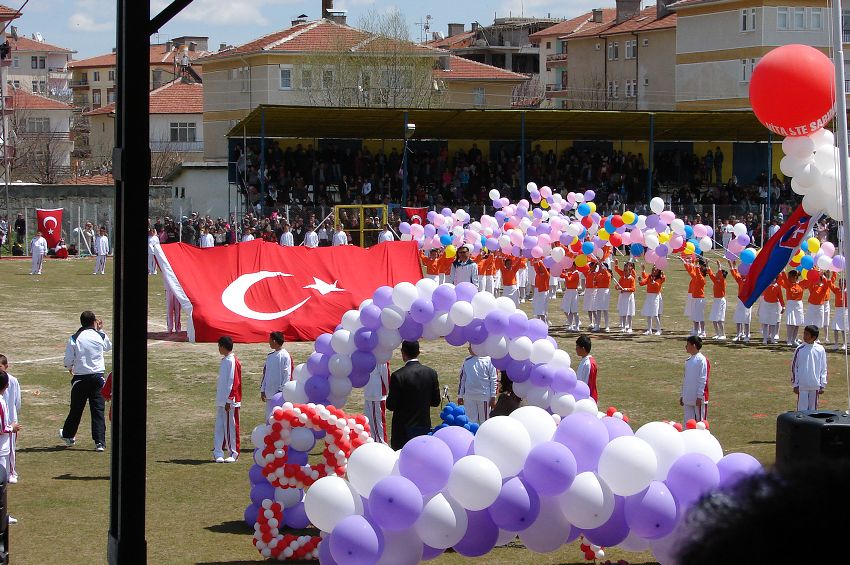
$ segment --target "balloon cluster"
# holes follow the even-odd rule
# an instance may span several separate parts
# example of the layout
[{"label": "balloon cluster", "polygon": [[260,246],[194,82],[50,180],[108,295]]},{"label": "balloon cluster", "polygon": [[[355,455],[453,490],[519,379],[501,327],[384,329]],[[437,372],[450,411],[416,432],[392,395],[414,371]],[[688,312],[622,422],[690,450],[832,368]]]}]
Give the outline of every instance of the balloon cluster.
[{"label": "balloon cluster", "polygon": [[651,422],[634,431],[624,419],[578,407],[563,419],[535,406],[523,406],[508,416],[496,416],[484,422],[475,436],[462,427],[448,426],[431,435],[414,438],[397,453],[384,444],[367,443],[352,452],[345,477],[331,476],[319,479],[306,493],[305,504],[308,520],[327,534],[317,550],[322,565],[411,564],[434,557],[449,548],[466,557],[480,556],[518,536],[527,548],[536,552],[550,552],[582,536],[594,555],[604,547],[618,546],[637,552],[649,548],[664,562],[687,509],[708,491],[733,484],[745,476],[762,471],[759,463],[748,454],[734,453],[724,456],[720,444],[708,430],[695,428],[679,431],[665,422]]},{"label": "balloon cluster", "polygon": [[815,236],[803,241],[800,248],[790,262],[790,266],[795,268],[802,273],[803,279],[807,278],[809,271],[815,269],[825,272],[829,271],[840,272],[844,270],[846,266],[845,256],[835,253],[836,249],[832,243],[827,241],[822,243]]},{"label": "balloon cluster", "polygon": [[[371,441],[367,419],[363,415],[350,416],[333,406],[284,404],[274,409],[267,423],[256,426],[251,435],[255,448],[254,455],[255,463],[249,470],[251,504],[245,511],[245,521],[255,529],[254,544],[264,557],[302,559],[310,556],[318,544],[318,540],[289,539],[279,531],[282,524],[301,530],[309,525],[303,500],[304,489],[322,477],[344,475],[349,456],[354,449]],[[308,465],[308,455],[320,438],[326,438],[326,445],[322,455],[324,463],[319,465]]]},{"label": "balloon cluster", "polygon": [[827,129],[823,128],[805,136],[787,137],[783,140],[782,147],[785,155],[780,162],[780,168],[783,174],[792,178],[791,185],[792,190],[803,197],[803,208],[810,215],[825,213],[838,221],[843,221],[837,168],[839,161],[839,154],[833,133]]},{"label": "balloon cluster", "polygon": [[470,422],[466,414],[464,407],[450,401],[441,411],[440,416],[442,423],[438,425],[433,429],[432,433],[449,426],[459,426],[465,428],[474,435],[479,428],[479,424],[474,422]]}]

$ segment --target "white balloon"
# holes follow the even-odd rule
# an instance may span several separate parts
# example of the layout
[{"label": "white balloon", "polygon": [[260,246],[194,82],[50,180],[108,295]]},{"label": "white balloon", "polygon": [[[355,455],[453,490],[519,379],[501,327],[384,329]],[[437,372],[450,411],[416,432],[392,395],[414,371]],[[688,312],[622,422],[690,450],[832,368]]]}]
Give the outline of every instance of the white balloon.
[{"label": "white balloon", "polygon": [[618,547],[633,552],[641,552],[647,550],[649,547],[649,542],[645,539],[638,536],[631,532],[629,534],[625,540],[618,544]]},{"label": "white balloon", "polygon": [[452,331],[454,324],[449,320],[449,313],[443,312],[434,316],[434,318],[428,323],[428,327],[438,335],[438,336],[443,337]]},{"label": "white balloon", "polygon": [[300,363],[294,367],[292,374],[294,380],[299,381],[303,381],[309,378],[310,374],[307,368],[305,363]]},{"label": "white balloon", "polygon": [[471,305],[472,303],[473,313],[475,318],[483,319],[486,315],[496,307],[496,299],[490,292],[478,292],[472,299]]},{"label": "white balloon", "polygon": [[681,432],[684,453],[700,453],[707,456],[716,464],[723,456],[723,451],[719,442],[708,430],[692,429],[688,429]]},{"label": "white balloon", "polygon": [[275,501],[279,502],[285,509],[293,507],[302,502],[304,494],[302,489],[290,488],[282,489],[284,488],[275,488]]},{"label": "white balloon", "polygon": [[343,376],[331,376],[329,380],[330,386],[330,395],[337,397],[347,397],[350,393],[352,389],[352,385],[351,381],[348,377],[348,374]]},{"label": "white balloon", "polygon": [[304,501],[306,514],[311,523],[324,532],[331,532],[338,523],[345,518],[357,513],[359,498],[355,502],[355,496],[347,481],[339,477],[333,476],[327,476],[321,478],[314,483],[307,492]]},{"label": "white balloon", "polygon": [[809,163],[798,170],[797,174],[794,177],[800,186],[806,188],[811,188],[818,185],[822,176],[820,171],[815,163]]},{"label": "white balloon", "polygon": [[592,414],[597,414],[598,410],[598,406],[596,402],[591,398],[586,398],[576,402],[575,411],[578,412],[584,412]]},{"label": "white balloon", "polygon": [[660,214],[664,211],[665,203],[663,199],[659,197],[653,197],[650,202],[650,207],[651,211],[655,214]]},{"label": "white balloon", "polygon": [[[540,512],[534,523],[528,528],[518,533],[520,539],[528,549],[537,553],[548,553],[559,549],[570,535],[572,526],[566,518],[556,497],[540,497]],[[559,536],[552,536],[553,531],[559,532]]]},{"label": "white balloon", "polygon": [[328,365],[330,374],[335,377],[344,377],[350,375],[352,370],[352,363],[349,355],[335,354],[331,356]]},{"label": "white balloon", "polygon": [[427,300],[431,299],[433,293],[439,285],[437,281],[427,278],[423,278],[418,281],[415,286],[418,292],[420,298],[423,298]]},{"label": "white balloon", "polygon": [[834,199],[835,198],[824,193],[819,190],[805,193],[802,204],[805,211],[810,215],[815,215],[826,210]]},{"label": "white balloon", "polygon": [[513,359],[521,361],[529,359],[531,355],[533,345],[531,339],[525,336],[521,336],[521,337],[511,340],[508,347],[510,355]]},{"label": "white balloon", "polygon": [[556,349],[552,342],[547,339],[539,339],[533,342],[530,357],[531,362],[538,364],[542,364],[549,363],[553,357]]},{"label": "white balloon", "polygon": [[347,330],[341,329],[334,332],[331,339],[331,346],[336,353],[345,355],[349,355],[356,350],[356,345],[354,344],[352,334]]},{"label": "white balloon", "polygon": [[468,524],[468,515],[458,502],[445,497],[442,493],[438,493],[426,503],[420,516],[414,525],[414,529],[422,542],[431,547],[439,549],[445,549],[458,543],[465,535]]},{"label": "white balloon", "polygon": [[653,249],[657,248],[660,243],[659,238],[654,234],[645,234],[644,238],[646,245],[649,249]]},{"label": "white balloon", "polygon": [[412,527],[401,532],[395,532],[386,530],[382,531],[383,543],[383,550],[381,556],[375,565],[417,565],[421,560],[423,549],[423,544]]},{"label": "white balloon", "polygon": [[733,227],[733,233],[737,236],[739,236],[747,234],[747,228],[745,224],[738,222],[740,223],[736,223]]},{"label": "white balloon", "polygon": [[814,163],[820,171],[835,170],[839,161],[838,147],[826,146],[822,146],[816,151],[814,158]]},{"label": "white balloon", "polygon": [[534,191],[538,188],[536,183],[534,182],[528,182],[526,187],[529,193],[530,192]]},{"label": "white balloon", "polygon": [[402,340],[397,329],[393,329],[385,327],[382,327],[377,330],[378,334],[379,346],[383,349],[392,351],[401,344]]},{"label": "white balloon", "polygon": [[362,445],[353,451],[349,459],[347,470],[348,479],[359,494],[367,498],[375,484],[384,478],[390,476],[397,460],[397,453],[388,445],[375,442],[371,442]]},{"label": "white balloon", "polygon": [[517,538],[517,534],[518,533],[500,529],[498,538],[494,546],[495,547],[501,547],[513,541]]},{"label": "white balloon", "polygon": [[490,506],[497,499],[502,487],[502,477],[497,466],[487,458],[477,455],[468,455],[458,460],[452,469],[447,486],[447,491],[464,509],[473,511],[482,510]]},{"label": "white balloon", "polygon": [[679,235],[683,235],[685,231],[684,221],[680,218],[676,218],[671,222],[670,226],[674,233]]},{"label": "white balloon", "polygon": [[576,402],[574,396],[568,393],[555,393],[550,400],[550,407],[553,413],[558,415],[563,418],[571,414],[575,411]]},{"label": "white balloon", "polygon": [[551,392],[548,388],[535,386],[532,386],[525,396],[523,397],[526,403],[534,407],[537,407],[545,409],[550,405]]},{"label": "white balloon", "polygon": [[601,454],[598,466],[599,475],[609,486],[614,494],[622,496],[631,496],[647,488],[657,473],[658,463],[653,449],[646,441],[634,436],[620,436],[610,441]]},{"label": "white balloon", "polygon": [[532,448],[541,443],[551,440],[556,430],[556,426],[552,416],[543,409],[536,406],[523,406],[512,412],[509,417],[518,420],[529,434]]},{"label": "white balloon", "polygon": [[525,428],[518,420],[505,416],[496,416],[487,420],[479,427],[473,442],[473,450],[476,455],[480,455],[489,459],[497,466],[503,478],[509,478],[515,476],[522,470],[525,460],[531,448],[531,439]]},{"label": "white balloon", "polygon": [[569,369],[571,366],[571,359],[568,353],[560,349],[556,349],[549,364],[556,368],[560,368]]},{"label": "white balloon", "polygon": [[835,145],[835,137],[832,131],[825,128],[821,128],[808,136],[812,139],[815,147],[819,147],[823,145]]},{"label": "white balloon", "polygon": [[568,490],[558,497],[561,508],[567,519],[570,523],[581,529],[594,529],[605,523],[613,513],[615,502],[614,494],[609,487],[592,472],[584,472],[578,474]]},{"label": "white balloon", "polygon": [[456,326],[464,327],[470,324],[474,318],[474,311],[471,303],[463,301],[457,301],[452,306],[449,312],[449,320]]},{"label": "white balloon", "polygon": [[832,264],[832,258],[826,255],[822,255],[817,258],[817,267],[823,271],[829,270]]},{"label": "white balloon", "polygon": [[290,435],[290,443],[291,447],[298,451],[305,452],[309,452],[316,443],[315,437],[310,429],[302,427],[296,427],[291,430]]},{"label": "white balloon", "polygon": [[406,233],[400,235],[400,241],[411,241],[413,238],[412,234],[408,233]]},{"label": "white balloon", "polygon": [[395,305],[391,305],[382,309],[380,316],[381,322],[384,327],[397,330],[403,324],[405,317],[405,311]]},{"label": "white balloon", "polygon": [[712,238],[705,236],[699,240],[699,247],[703,252],[707,252],[711,250],[713,246]]},{"label": "white balloon", "polygon": [[650,445],[656,455],[657,467],[654,480],[662,481],[666,479],[668,471],[673,464],[684,452],[683,442],[680,433],[672,426],[663,422],[651,422],[642,426],[635,432],[635,436],[643,440]]},{"label": "white balloon", "polygon": [[363,326],[360,322],[360,314],[358,310],[348,310],[342,317],[341,323],[342,327],[350,332],[353,332]]},{"label": "white balloon", "polygon": [[510,314],[514,313],[516,310],[516,306],[512,299],[505,296],[497,297],[495,303],[496,308]]},{"label": "white balloon", "polygon": [[264,449],[265,445],[264,438],[269,433],[270,427],[265,424],[259,424],[252,430],[251,437],[252,443],[256,449]]},{"label": "white balloon", "polygon": [[284,384],[282,393],[285,400],[294,404],[303,404],[308,402],[308,398],[304,388],[303,382],[299,381],[289,381]]},{"label": "white balloon", "polygon": [[566,254],[565,250],[561,247],[552,248],[551,255],[555,262],[560,263],[564,259]]},{"label": "white balloon", "polygon": [[796,137],[786,137],[782,142],[782,149],[785,155],[791,156],[798,159],[804,159],[812,154],[816,147],[815,142],[810,136],[800,136]]},{"label": "white balloon", "polygon": [[491,189],[488,194],[489,198],[492,200],[499,200],[501,197],[500,192],[496,189]]},{"label": "white balloon", "polygon": [[487,356],[497,359],[504,357],[508,354],[508,340],[506,337],[498,335],[491,335],[483,343]]},{"label": "white balloon", "polygon": [[786,155],[781,159],[780,164],[780,170],[785,176],[792,177],[797,173],[798,169],[799,162],[796,158]]},{"label": "white balloon", "polygon": [[412,304],[419,296],[418,290],[416,288],[411,282],[400,282],[392,289],[392,300],[394,305],[399,307],[403,311],[409,310]]}]

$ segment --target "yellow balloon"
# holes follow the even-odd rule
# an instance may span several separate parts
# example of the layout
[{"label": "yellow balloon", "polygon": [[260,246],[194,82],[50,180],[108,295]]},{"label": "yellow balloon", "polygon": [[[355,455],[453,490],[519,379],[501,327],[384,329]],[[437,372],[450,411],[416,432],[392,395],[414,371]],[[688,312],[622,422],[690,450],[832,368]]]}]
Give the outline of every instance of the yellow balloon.
[{"label": "yellow balloon", "polygon": [[792,263],[793,262],[799,263],[804,256],[805,254],[802,250],[798,250],[798,251],[792,259]]},{"label": "yellow balloon", "polygon": [[610,239],[610,235],[604,228],[600,229],[597,234],[600,239],[604,240],[608,240]]},{"label": "yellow balloon", "polygon": [[575,258],[574,263],[577,267],[583,267],[587,265],[588,261],[587,255],[581,254]]},{"label": "yellow balloon", "polygon": [[670,240],[671,236],[670,233],[666,232],[662,232],[658,234],[659,243],[666,243]]},{"label": "yellow balloon", "polygon": [[805,269],[804,268],[801,272],[800,277],[802,280],[806,280],[808,277],[808,273],[809,271]]},{"label": "yellow balloon", "polygon": [[628,224],[632,224],[635,218],[635,213],[631,211],[627,211],[622,214],[622,218],[625,223]]},{"label": "yellow balloon", "polygon": [[813,237],[807,240],[809,252],[814,254],[818,252],[820,248],[820,242],[817,238]]},{"label": "yellow balloon", "polygon": [[595,202],[591,202],[587,202],[588,206],[589,205],[591,212],[591,213],[595,213],[597,209]]},{"label": "yellow balloon", "polygon": [[578,242],[578,237],[574,237],[570,244],[571,245],[575,245],[576,242]]},{"label": "yellow balloon", "polygon": [[445,251],[445,255],[447,258],[451,258],[455,257],[457,250],[455,246],[450,244],[450,245],[446,246]]},{"label": "yellow balloon", "polygon": [[547,200],[543,199],[540,204],[541,208],[546,209],[550,208],[549,207],[549,204]]}]

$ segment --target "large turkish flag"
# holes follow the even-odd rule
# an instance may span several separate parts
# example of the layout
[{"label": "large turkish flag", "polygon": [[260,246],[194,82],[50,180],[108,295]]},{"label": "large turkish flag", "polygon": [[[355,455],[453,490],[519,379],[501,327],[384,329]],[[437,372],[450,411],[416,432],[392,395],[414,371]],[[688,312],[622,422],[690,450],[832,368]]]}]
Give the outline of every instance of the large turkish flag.
[{"label": "large turkish flag", "polygon": [[41,231],[43,236],[47,242],[48,248],[52,249],[56,247],[61,237],[63,208],[58,209],[37,209],[37,230]]},{"label": "large turkish flag", "polygon": [[273,243],[255,240],[235,245],[203,249],[182,243],[169,244],[158,247],[157,256],[166,284],[173,290],[189,318],[188,336],[190,341],[214,342],[223,335],[229,335],[238,343],[264,343],[272,331],[282,331],[288,341],[311,341],[326,332],[333,332],[348,309],[355,309],[379,287],[406,281],[414,283],[422,278],[416,242],[387,242],[365,249],[354,246],[321,247],[312,249],[304,247],[283,247]]}]

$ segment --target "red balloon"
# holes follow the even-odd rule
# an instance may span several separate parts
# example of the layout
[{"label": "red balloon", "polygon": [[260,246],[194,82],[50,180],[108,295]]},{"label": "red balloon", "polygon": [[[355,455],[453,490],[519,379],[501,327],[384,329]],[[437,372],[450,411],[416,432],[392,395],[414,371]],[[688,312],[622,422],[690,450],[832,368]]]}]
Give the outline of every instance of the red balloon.
[{"label": "red balloon", "polygon": [[823,53],[813,47],[797,44],[790,44],[773,49],[760,60],[752,72],[749,91],[751,105],[759,121],[773,132],[783,136],[807,136],[825,125],[835,116],[835,79],[833,62]]},{"label": "red balloon", "polygon": [[614,234],[610,234],[609,241],[610,242],[612,246],[617,247],[621,245],[622,245],[622,236],[618,233],[612,233]]},{"label": "red balloon", "polygon": [[624,222],[621,215],[613,215],[611,218],[612,224],[617,228],[624,226]]},{"label": "red balloon", "polygon": [[586,216],[581,219],[581,223],[585,228],[589,228],[593,225],[593,221],[591,217],[590,216]]}]

